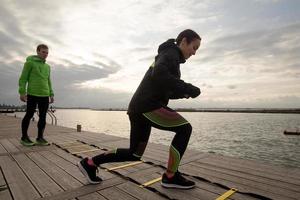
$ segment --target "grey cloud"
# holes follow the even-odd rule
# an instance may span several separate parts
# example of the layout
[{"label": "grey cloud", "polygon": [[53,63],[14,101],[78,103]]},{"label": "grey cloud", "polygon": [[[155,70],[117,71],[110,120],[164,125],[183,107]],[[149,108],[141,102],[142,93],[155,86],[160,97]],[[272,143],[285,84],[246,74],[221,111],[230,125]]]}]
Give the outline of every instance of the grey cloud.
[{"label": "grey cloud", "polygon": [[[256,63],[257,59],[273,67],[274,72],[288,70],[298,70],[294,67],[298,62],[300,51],[300,23],[296,23],[277,29],[267,29],[253,32],[243,33],[235,35],[228,35],[224,37],[216,39],[208,44],[205,52],[196,59],[197,62],[202,63],[208,63],[212,62],[221,64],[223,60],[232,58],[233,62],[238,62],[237,57],[245,61],[248,60],[250,65]],[[266,57],[270,55],[274,56],[267,62]],[[253,69],[252,70],[260,71],[264,69]]]},{"label": "grey cloud", "polygon": [[153,63],[155,56],[156,55],[153,55],[145,57],[139,59],[139,61],[152,61]]},{"label": "grey cloud", "polygon": [[[110,98],[110,96],[116,96],[119,98],[115,100],[109,100],[107,104],[111,103],[115,105],[121,105],[117,102],[123,98],[117,94],[115,94],[111,91],[107,89],[84,89],[72,87],[76,84],[89,80],[105,78],[110,74],[117,72],[119,70],[119,66],[114,63],[114,67],[110,67],[109,65],[102,65],[101,69],[98,65],[94,66],[85,64],[81,65],[77,65],[67,60],[67,65],[56,65],[50,63],[51,67],[51,75],[52,83],[55,94],[60,100],[59,105],[63,106],[67,106],[72,100],[74,105],[78,106],[84,104],[79,104],[79,102],[85,101],[90,103],[90,105],[101,105],[98,100],[92,99],[89,100],[85,98],[87,94],[91,96],[95,95],[97,98],[106,100]],[[0,86],[1,84],[0,93],[0,102],[5,103],[19,104],[18,97],[18,80],[21,73],[23,67],[23,63],[15,61],[15,62],[7,64],[3,62],[0,62]],[[75,95],[78,100],[73,99]],[[103,93],[107,96],[102,97]],[[88,107],[88,104],[84,105]],[[80,94],[80,96],[76,95]]]},{"label": "grey cloud", "polygon": [[228,85],[227,88],[232,89],[236,89],[238,87],[235,85]]},{"label": "grey cloud", "polygon": [[20,25],[18,20],[9,9],[9,8],[5,7],[8,5],[4,4],[4,5],[2,4],[0,8],[0,16],[1,20],[0,23],[1,25],[7,33],[7,34],[11,34],[16,38],[23,38],[25,35],[23,31],[19,28],[20,26],[18,25]]},{"label": "grey cloud", "polygon": [[55,106],[72,107],[79,107],[102,108],[126,108],[129,102],[132,95],[132,94],[120,92],[118,93],[113,92],[110,90],[102,88],[96,89],[86,89],[68,88],[67,90],[57,91],[56,90],[55,97]]},{"label": "grey cloud", "polygon": [[142,47],[138,47],[136,48],[131,49],[128,51],[135,52],[139,52],[148,51],[152,49],[153,48]]}]

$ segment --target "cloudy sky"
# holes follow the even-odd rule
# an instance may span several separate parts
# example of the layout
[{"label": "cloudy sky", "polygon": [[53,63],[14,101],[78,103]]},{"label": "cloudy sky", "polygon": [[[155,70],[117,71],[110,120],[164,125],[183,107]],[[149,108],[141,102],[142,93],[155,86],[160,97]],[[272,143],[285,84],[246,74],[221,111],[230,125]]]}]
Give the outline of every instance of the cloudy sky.
[{"label": "cloudy sky", "polygon": [[169,38],[175,38],[179,32],[187,28],[195,30],[202,38],[202,43],[197,53],[181,66],[182,79],[201,88],[202,93],[200,98],[170,102],[172,107],[190,107],[209,108],[213,107],[272,108],[300,108],[300,1],[289,0],[224,0],[220,1],[204,0],[154,0],[148,1],[126,0],[88,0],[53,0],[49,1],[29,0],[0,0],[1,5],[0,10],[0,103],[20,105],[18,90],[18,81],[26,56],[35,54],[36,44],[45,43],[51,48],[47,61],[51,66],[52,79],[55,96],[55,106],[77,106],[99,108],[126,108],[133,93],[156,55],[158,45]]}]

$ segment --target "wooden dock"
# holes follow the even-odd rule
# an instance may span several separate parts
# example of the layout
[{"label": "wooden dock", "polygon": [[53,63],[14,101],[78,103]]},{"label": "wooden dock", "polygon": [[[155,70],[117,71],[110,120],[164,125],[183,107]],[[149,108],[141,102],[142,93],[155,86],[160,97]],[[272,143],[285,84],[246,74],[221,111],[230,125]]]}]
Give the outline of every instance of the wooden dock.
[{"label": "wooden dock", "polygon": [[[116,147],[128,147],[129,143],[128,139],[99,133],[85,132],[78,132],[74,129],[57,126],[47,125],[45,136],[52,144],[45,147],[36,146],[32,147],[24,147],[19,143],[21,119],[0,114],[0,200],[30,200],[35,199],[60,200],[64,199],[81,200],[121,200],[172,199],[200,200],[223,199],[250,200],[261,199],[300,200],[300,168],[291,168],[275,166],[260,162],[235,158],[200,152],[192,150],[187,150],[181,162],[180,171],[196,182],[196,188],[189,190],[166,189],[161,186],[159,179],[164,171],[168,156],[168,146],[149,143],[142,162],[126,162],[103,164],[99,170],[99,175],[104,181],[97,185],[89,185],[83,175],[76,166],[77,162],[83,157],[92,156]],[[31,138],[36,138],[36,122],[32,122],[29,130]]]}]

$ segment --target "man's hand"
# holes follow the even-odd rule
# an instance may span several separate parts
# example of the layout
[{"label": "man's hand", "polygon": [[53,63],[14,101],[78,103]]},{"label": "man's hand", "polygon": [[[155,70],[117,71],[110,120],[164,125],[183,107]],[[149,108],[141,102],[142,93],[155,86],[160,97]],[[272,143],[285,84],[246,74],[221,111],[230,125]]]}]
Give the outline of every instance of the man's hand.
[{"label": "man's hand", "polygon": [[52,95],[50,98],[50,102],[49,102],[51,105],[54,101],[54,97]]},{"label": "man's hand", "polygon": [[24,102],[27,102],[27,95],[20,95],[20,100]]}]

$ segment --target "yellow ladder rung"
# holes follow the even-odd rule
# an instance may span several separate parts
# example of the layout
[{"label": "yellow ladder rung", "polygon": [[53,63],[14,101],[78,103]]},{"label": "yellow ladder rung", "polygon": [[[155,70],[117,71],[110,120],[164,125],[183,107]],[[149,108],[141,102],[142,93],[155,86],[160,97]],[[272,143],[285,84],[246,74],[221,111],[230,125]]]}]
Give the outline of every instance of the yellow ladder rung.
[{"label": "yellow ladder rung", "polygon": [[239,191],[237,189],[233,188],[232,188],[226,192],[216,199],[217,200],[225,200],[235,193],[235,192]]},{"label": "yellow ladder rung", "polygon": [[89,152],[98,151],[102,149],[88,149],[90,150],[86,150],[74,152],[69,152],[72,154],[77,154]]},{"label": "yellow ladder rung", "polygon": [[110,171],[118,169],[125,168],[131,166],[137,165],[143,163],[143,161],[138,161],[136,162],[135,162],[123,165],[115,167],[105,169],[106,171]]},{"label": "yellow ladder rung", "polygon": [[138,187],[146,187],[155,183],[161,180],[163,178],[161,177],[154,179],[143,184]]}]

